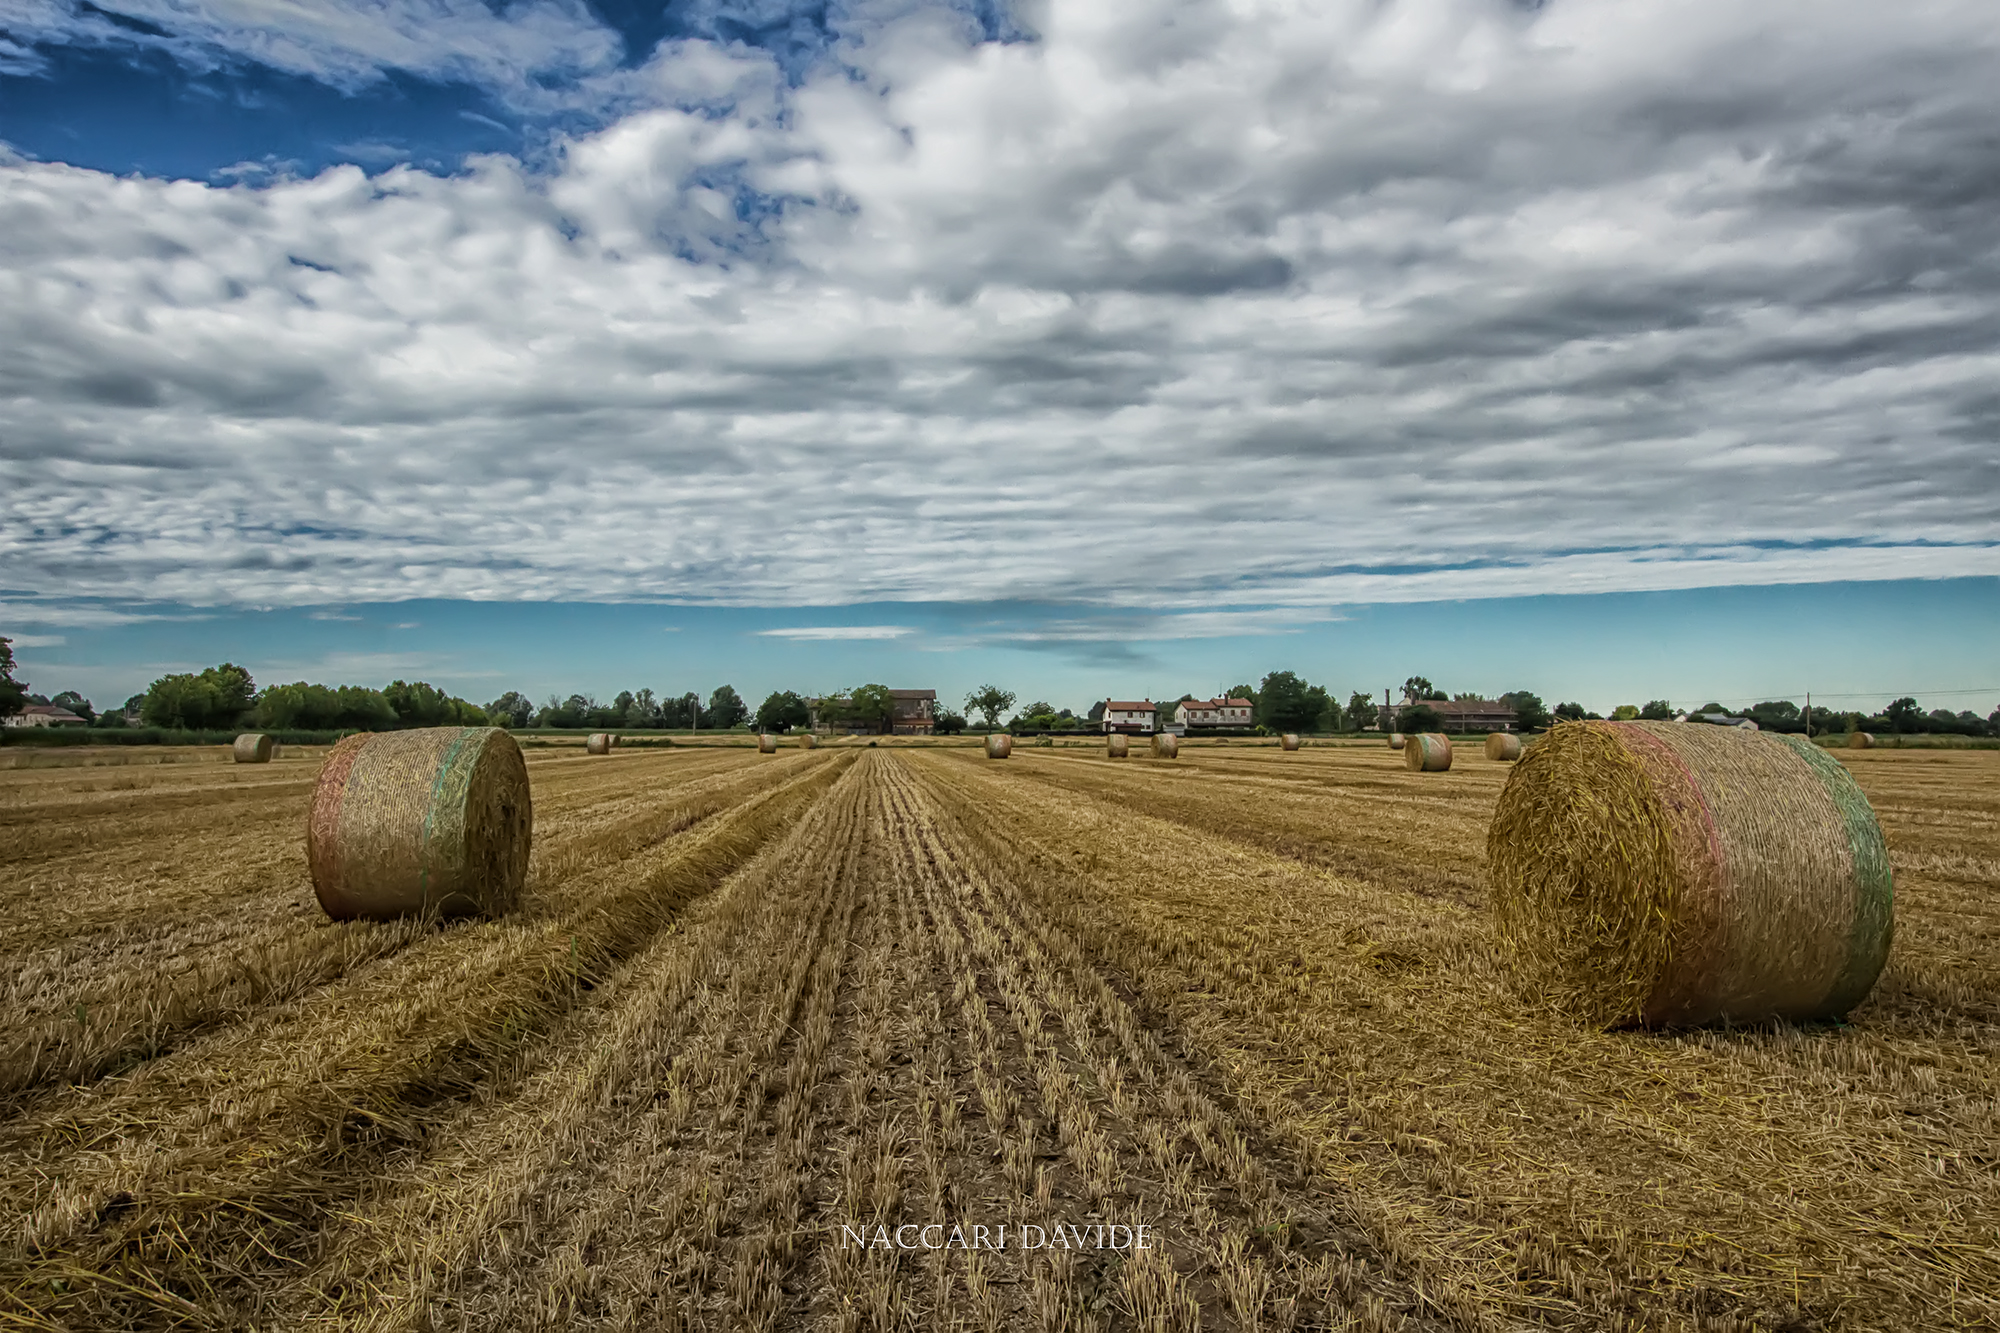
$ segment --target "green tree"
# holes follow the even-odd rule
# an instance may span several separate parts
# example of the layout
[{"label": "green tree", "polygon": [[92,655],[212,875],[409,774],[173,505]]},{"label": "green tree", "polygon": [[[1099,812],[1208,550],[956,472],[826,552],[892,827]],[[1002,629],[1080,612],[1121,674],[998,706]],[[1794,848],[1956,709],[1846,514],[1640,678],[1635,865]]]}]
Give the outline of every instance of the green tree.
[{"label": "green tree", "polygon": [[1639,712],[1639,719],[1661,721],[1670,720],[1676,715],[1673,707],[1668,700],[1652,700],[1643,705]]},{"label": "green tree", "polygon": [[1637,720],[1640,716],[1640,709],[1638,705],[1625,704],[1615,707],[1610,719],[1620,721]]},{"label": "green tree", "polygon": [[63,691],[52,698],[51,703],[55,706],[64,708],[91,722],[97,715],[90,701],[74,691]]},{"label": "green tree", "polygon": [[148,689],[142,714],[149,725],[177,729],[220,729],[235,726],[256,700],[254,681],[246,670],[228,662],[196,674],[182,673],[160,677]]},{"label": "green tree", "polygon": [[535,711],[532,701],[519,691],[508,691],[490,703],[486,710],[489,723],[496,726],[518,728],[526,727],[532,719]]},{"label": "green tree", "polygon": [[933,721],[933,732],[938,735],[955,735],[963,732],[967,726],[965,717],[953,711],[945,710],[937,713]]},{"label": "green tree", "polygon": [[749,716],[749,708],[733,688],[726,684],[717,687],[711,694],[704,712],[703,721],[705,726],[720,730],[730,729],[742,724]]},{"label": "green tree", "polygon": [[476,725],[487,725],[487,712],[426,682],[406,682],[397,679],[381,692],[396,714],[398,725],[405,728]]},{"label": "green tree", "polygon": [[1091,705],[1087,715],[1089,721],[1093,723],[1101,723],[1109,700],[1098,700]]},{"label": "green tree", "polygon": [[1443,731],[1443,717],[1437,710],[1419,702],[1405,707],[1399,712],[1397,729],[1406,734],[1433,733]]},{"label": "green tree", "polygon": [[1443,700],[1449,697],[1436,688],[1429,679],[1421,676],[1413,676],[1405,680],[1403,687],[1403,694],[1405,703],[1412,703],[1430,700]]},{"label": "green tree", "polygon": [[1883,714],[1895,732],[1902,733],[1914,733],[1924,730],[1925,719],[1914,697],[1903,697],[1894,701],[1884,709]]},{"label": "green tree", "polygon": [[631,696],[622,725],[633,728],[652,728],[660,725],[660,709],[652,690],[643,688]]},{"label": "green tree", "polygon": [[967,712],[981,714],[986,728],[990,730],[997,727],[1000,714],[1014,704],[1017,695],[992,684],[984,684],[964,698]]},{"label": "green tree", "polygon": [[1528,691],[1511,691],[1500,696],[1499,702],[1514,710],[1517,726],[1524,731],[1543,729],[1550,725],[1552,719],[1540,696]]},{"label": "green tree", "polygon": [[1558,720],[1571,721],[1578,721],[1586,719],[1589,715],[1582,705],[1572,702],[1565,702],[1557,705],[1554,711],[1554,715]]},{"label": "green tree", "polygon": [[25,707],[28,682],[14,679],[15,662],[9,638],[0,635],[0,717],[19,713]]},{"label": "green tree", "polygon": [[1371,695],[1355,690],[1350,696],[1342,720],[1347,730],[1358,731],[1374,724],[1379,710]]},{"label": "green tree", "polygon": [[809,720],[808,709],[804,700],[793,691],[772,692],[759,706],[756,712],[757,727],[761,732],[784,733],[794,728],[806,726]]},{"label": "green tree", "polygon": [[1279,732],[1300,732],[1315,729],[1328,710],[1329,698],[1324,687],[1311,685],[1292,671],[1274,671],[1264,677],[1257,692],[1253,717],[1260,724]]}]

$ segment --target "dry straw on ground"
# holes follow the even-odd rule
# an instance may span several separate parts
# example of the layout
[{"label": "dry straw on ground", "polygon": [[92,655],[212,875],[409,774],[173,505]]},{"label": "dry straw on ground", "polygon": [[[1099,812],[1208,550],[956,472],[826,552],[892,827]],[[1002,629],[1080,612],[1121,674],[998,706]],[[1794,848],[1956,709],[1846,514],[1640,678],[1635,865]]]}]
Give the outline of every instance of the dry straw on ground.
[{"label": "dry straw on ground", "polygon": [[1509,762],[1519,760],[1522,752],[1522,743],[1519,736],[1511,733],[1492,733],[1487,736],[1484,749],[1486,759]]},{"label": "dry straw on ground", "polygon": [[1107,754],[1109,758],[1120,759],[1128,757],[1129,751],[1129,741],[1127,735],[1120,733],[1113,733],[1107,737]]},{"label": "dry straw on ground", "polygon": [[1852,749],[1869,749],[1875,747],[1875,739],[1871,733],[1857,731],[1850,734],[1847,746]]},{"label": "dry straw on ground", "polygon": [[307,836],[307,854],[314,890],[324,911],[336,919],[385,919],[408,915],[502,914],[513,906],[526,877],[532,828],[532,806],[526,766],[517,743],[499,728],[432,728],[351,736],[337,744],[324,763],[311,800]]},{"label": "dry straw on ground", "polygon": [[596,733],[589,736],[586,742],[586,752],[591,755],[607,755],[617,742],[617,736],[606,733]]},{"label": "dry straw on ground", "polygon": [[1894,927],[1890,863],[1874,812],[1844,767],[1803,739],[1699,724],[1586,722],[1558,726],[1515,767],[1498,805],[1487,842],[1494,913],[1523,987],[1593,1022],[1670,1025],[1841,1017],[1869,993],[1886,960]]},{"label": "dry straw on ground", "polygon": [[1402,733],[1391,733],[1387,741],[1389,748],[1396,750],[1404,750],[1408,738]]},{"label": "dry straw on ground", "polygon": [[1012,745],[1012,737],[1004,734],[991,734],[986,737],[985,747],[986,756],[990,759],[1004,759],[1010,757]]},{"label": "dry straw on ground", "polygon": [[1300,737],[1295,734],[1287,733],[1280,736],[1280,748],[1286,752],[1297,751],[1300,747]]},{"label": "dry straw on ground", "polygon": [[261,733],[247,733],[236,737],[232,747],[234,763],[269,763],[274,756],[276,747],[269,736]]},{"label": "dry straw on ground", "polygon": [[1406,768],[1415,772],[1441,772],[1450,770],[1453,755],[1451,743],[1447,737],[1438,733],[1426,733],[1408,737],[1404,750]]},{"label": "dry straw on ground", "polygon": [[1153,736],[1151,745],[1153,754],[1157,758],[1175,759],[1178,754],[1179,738],[1171,733],[1161,733]]},{"label": "dry straw on ground", "polygon": [[758,749],[761,754],[773,754],[777,752],[777,738],[769,734],[760,734],[758,738]]}]

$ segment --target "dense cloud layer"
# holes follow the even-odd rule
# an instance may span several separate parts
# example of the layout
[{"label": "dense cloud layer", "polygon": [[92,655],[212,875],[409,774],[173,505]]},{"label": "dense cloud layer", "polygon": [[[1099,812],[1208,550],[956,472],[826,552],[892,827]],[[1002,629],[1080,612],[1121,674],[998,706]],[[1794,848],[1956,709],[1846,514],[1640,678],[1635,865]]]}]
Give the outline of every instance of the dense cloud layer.
[{"label": "dense cloud layer", "polygon": [[[459,178],[347,168],[256,188],[125,179],[14,158],[0,166],[0,556],[17,591],[280,604],[407,597],[687,599],[773,604],[1004,598],[1237,606],[2000,572],[2000,89],[1990,5],[1558,0],[1539,10],[1493,0],[1284,4],[1063,0],[1016,16],[1035,41],[988,43],[962,13],[913,7],[844,35],[835,56],[794,79],[761,51],[686,40],[618,76],[632,111],[562,149],[548,172],[487,158]],[[506,11],[535,21],[584,11],[551,3]]]}]

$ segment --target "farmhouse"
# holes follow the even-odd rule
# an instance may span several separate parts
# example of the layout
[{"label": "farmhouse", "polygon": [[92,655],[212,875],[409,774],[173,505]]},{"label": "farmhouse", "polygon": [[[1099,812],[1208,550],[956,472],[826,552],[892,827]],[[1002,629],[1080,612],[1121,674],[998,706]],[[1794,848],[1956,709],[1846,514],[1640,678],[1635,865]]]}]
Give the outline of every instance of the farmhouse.
[{"label": "farmhouse", "polygon": [[809,729],[823,734],[839,730],[852,734],[930,735],[934,731],[937,695],[934,689],[889,689],[893,716],[887,726],[866,722],[832,722],[822,716],[822,711],[829,703],[848,703],[846,696],[806,700],[809,714]]},{"label": "farmhouse", "polygon": [[1156,727],[1157,705],[1150,700],[1132,701],[1108,700],[1105,704],[1102,720],[1103,730],[1107,733],[1150,734]]},{"label": "farmhouse", "polygon": [[1190,733],[1208,730],[1248,728],[1252,726],[1252,701],[1245,698],[1216,697],[1208,700],[1187,700],[1179,704],[1175,712],[1175,722]]},{"label": "farmhouse", "polygon": [[81,727],[89,725],[86,719],[61,706],[42,704],[28,704],[20,713],[4,717],[4,726],[16,728],[45,727]]},{"label": "farmhouse", "polygon": [[1404,709],[1420,705],[1436,711],[1443,720],[1443,729],[1448,732],[1486,732],[1514,730],[1518,726],[1516,713],[1512,707],[1499,701],[1482,699],[1462,700],[1424,700],[1417,703],[1389,704],[1378,710],[1378,726],[1384,730],[1396,730]]}]

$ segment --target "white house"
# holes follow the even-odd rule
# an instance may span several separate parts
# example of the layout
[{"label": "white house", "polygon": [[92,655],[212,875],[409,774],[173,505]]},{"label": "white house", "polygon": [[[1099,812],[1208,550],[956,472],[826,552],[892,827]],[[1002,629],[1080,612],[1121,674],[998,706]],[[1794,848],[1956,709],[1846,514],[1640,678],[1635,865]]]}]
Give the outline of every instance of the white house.
[{"label": "white house", "polygon": [[57,705],[27,704],[21,712],[4,718],[4,725],[17,728],[32,727],[58,727],[73,726],[80,727],[88,725],[87,719]]},{"label": "white house", "polygon": [[1108,700],[1105,705],[1102,722],[1105,733],[1120,732],[1139,734],[1150,734],[1155,730],[1157,707],[1151,700],[1133,701]]},{"label": "white house", "polygon": [[1250,728],[1252,724],[1252,703],[1249,699],[1216,697],[1208,700],[1191,700],[1180,703],[1175,712],[1175,722],[1189,731],[1208,729]]}]

